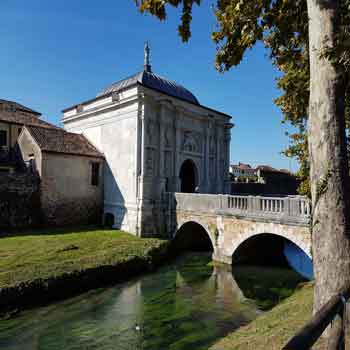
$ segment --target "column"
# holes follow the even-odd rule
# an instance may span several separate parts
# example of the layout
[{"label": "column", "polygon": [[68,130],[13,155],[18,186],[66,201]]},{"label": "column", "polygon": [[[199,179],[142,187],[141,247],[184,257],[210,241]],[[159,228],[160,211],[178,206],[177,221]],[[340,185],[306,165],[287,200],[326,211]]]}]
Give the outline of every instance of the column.
[{"label": "column", "polygon": [[179,174],[180,166],[179,161],[180,163],[181,142],[181,116],[180,111],[176,108],[175,112],[174,131],[175,129],[174,148],[174,168],[173,172],[174,178],[173,184],[175,193],[180,191],[180,183]]},{"label": "column", "polygon": [[162,179],[163,178],[165,177],[164,168],[164,153],[165,127],[165,107],[162,103],[160,107],[159,126],[159,175]]},{"label": "column", "polygon": [[143,112],[141,116],[141,176],[142,178],[145,177],[146,173],[145,164],[145,157],[146,149],[145,140],[146,126],[146,122],[144,112],[145,112],[143,109]]},{"label": "column", "polygon": [[166,184],[165,163],[165,121],[166,119],[165,114],[166,110],[165,106],[162,104],[160,105],[159,124],[159,171],[158,169],[159,182],[156,184],[158,188],[158,194],[160,198],[165,191]]},{"label": "column", "polygon": [[229,125],[225,125],[225,141],[226,153],[224,166],[225,176],[224,192],[229,193],[230,193],[230,178],[229,174],[230,158],[230,151],[231,131],[231,126]]},{"label": "column", "polygon": [[143,229],[142,216],[144,192],[145,165],[145,137],[146,129],[145,108],[145,104],[143,99],[139,106],[140,110],[139,111],[138,124],[140,128],[140,135],[138,138],[139,145],[138,149],[140,153],[139,157],[138,178],[137,204],[136,223],[136,230],[137,236],[141,236]]},{"label": "column", "polygon": [[220,138],[219,127],[216,123],[215,127],[216,139],[216,192],[219,193],[221,192],[221,182],[222,180],[220,178],[222,174],[220,174]]},{"label": "column", "polygon": [[205,179],[205,183],[206,189],[205,187],[205,192],[210,192],[210,177],[209,173],[210,161],[209,155],[210,151],[210,121],[206,121],[208,122],[205,122],[204,139],[204,159]]}]

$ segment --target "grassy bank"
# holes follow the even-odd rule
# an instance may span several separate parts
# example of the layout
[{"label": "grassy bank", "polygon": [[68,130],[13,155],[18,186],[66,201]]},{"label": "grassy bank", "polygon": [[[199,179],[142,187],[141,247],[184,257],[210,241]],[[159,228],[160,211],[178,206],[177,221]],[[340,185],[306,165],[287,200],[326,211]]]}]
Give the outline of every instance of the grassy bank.
[{"label": "grassy bank", "polygon": [[269,349],[274,350],[281,349],[286,343],[310,318],[312,314],[313,283],[307,283],[297,290],[293,295],[286,299],[269,311],[263,314],[255,320],[247,325],[230,334],[212,346],[209,350],[264,350]]},{"label": "grassy bank", "polygon": [[102,285],[122,280],[144,271],[157,264],[162,258],[167,247],[167,241],[156,239],[140,239],[124,232],[113,230],[104,230],[96,228],[82,228],[78,229],[54,229],[11,234],[0,238],[0,311],[6,308],[21,307],[50,299],[56,299]]}]

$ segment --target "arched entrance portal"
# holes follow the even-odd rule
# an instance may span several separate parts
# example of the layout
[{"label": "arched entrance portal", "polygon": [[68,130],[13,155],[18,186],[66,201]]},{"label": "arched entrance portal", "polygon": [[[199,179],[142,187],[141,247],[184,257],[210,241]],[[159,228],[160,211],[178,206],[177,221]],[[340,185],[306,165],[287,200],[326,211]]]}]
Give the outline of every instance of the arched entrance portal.
[{"label": "arched entrance portal", "polygon": [[181,192],[186,193],[194,193],[196,188],[198,185],[198,179],[196,166],[192,160],[188,159],[183,162],[183,163],[180,170],[180,175],[179,175],[181,182]]}]

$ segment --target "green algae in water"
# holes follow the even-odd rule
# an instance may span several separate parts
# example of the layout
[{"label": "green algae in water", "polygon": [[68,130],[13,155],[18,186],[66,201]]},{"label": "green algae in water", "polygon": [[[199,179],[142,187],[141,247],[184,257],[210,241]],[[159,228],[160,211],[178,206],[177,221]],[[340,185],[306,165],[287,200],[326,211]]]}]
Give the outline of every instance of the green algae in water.
[{"label": "green algae in water", "polygon": [[[44,307],[26,311],[12,319],[0,321],[0,350],[72,350],[89,349],[108,350],[112,349],[123,350],[204,350],[221,337],[254,319],[259,311],[255,303],[247,301],[232,275],[231,267],[223,265],[209,264],[211,256],[197,253],[181,257],[172,264],[162,268],[152,274],[142,276],[129,282],[116,285],[110,288],[95,290],[65,301]],[[240,275],[245,275],[243,267]],[[242,282],[249,285],[249,281]]]}]

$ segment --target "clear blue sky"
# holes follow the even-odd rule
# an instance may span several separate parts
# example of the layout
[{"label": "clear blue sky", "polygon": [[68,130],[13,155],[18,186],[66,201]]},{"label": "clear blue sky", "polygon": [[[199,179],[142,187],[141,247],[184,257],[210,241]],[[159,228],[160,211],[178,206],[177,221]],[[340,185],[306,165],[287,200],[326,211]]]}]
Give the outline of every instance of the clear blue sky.
[{"label": "clear blue sky", "polygon": [[133,0],[63,0],[59,1],[45,0],[1,0],[0,23],[1,52],[0,59],[0,98],[14,100],[40,111],[45,119],[54,123],[60,123],[61,109],[94,97],[102,88],[115,81],[142,70],[144,41],[149,40],[151,44],[151,56],[153,71],[183,85],[194,93],[202,104],[232,115],[236,128],[232,129],[231,162],[248,162],[254,165],[269,164],[276,167],[297,169],[297,164],[282,156],[280,152],[288,143],[287,126],[281,124],[281,113],[272,101],[281,93],[276,89],[275,79],[278,73],[272,66],[267,53],[261,45],[250,51],[239,66],[223,74],[218,73],[214,67],[215,45],[211,42],[210,33],[215,27],[215,20],[207,2],[200,8],[194,10],[193,35],[189,43],[183,44],[177,34],[179,11],[170,11],[167,22],[160,22],[153,17],[139,14]]}]

